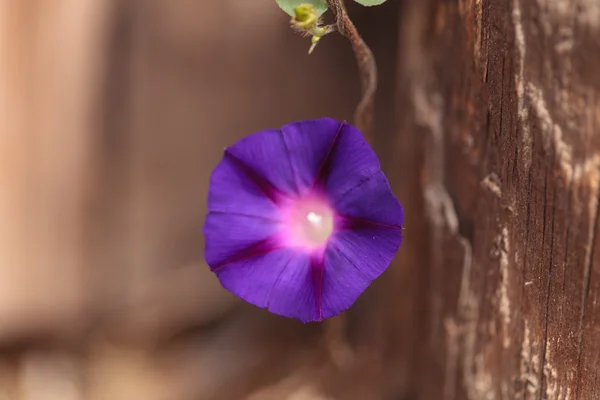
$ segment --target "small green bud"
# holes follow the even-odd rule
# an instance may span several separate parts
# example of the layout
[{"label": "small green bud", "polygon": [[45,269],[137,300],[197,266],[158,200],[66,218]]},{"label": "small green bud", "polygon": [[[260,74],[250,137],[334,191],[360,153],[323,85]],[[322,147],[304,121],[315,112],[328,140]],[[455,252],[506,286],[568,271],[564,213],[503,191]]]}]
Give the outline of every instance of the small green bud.
[{"label": "small green bud", "polygon": [[294,13],[295,14],[292,20],[292,24],[296,25],[299,28],[309,31],[317,27],[318,22],[319,18],[312,4],[304,3],[295,8]]},{"label": "small green bud", "polygon": [[328,26],[320,26],[321,21],[312,4],[304,3],[297,6],[294,10],[294,16],[291,21],[292,28],[299,32],[305,36],[312,36],[311,41],[312,44],[309,50],[309,54],[311,54],[321,38],[328,33]]}]

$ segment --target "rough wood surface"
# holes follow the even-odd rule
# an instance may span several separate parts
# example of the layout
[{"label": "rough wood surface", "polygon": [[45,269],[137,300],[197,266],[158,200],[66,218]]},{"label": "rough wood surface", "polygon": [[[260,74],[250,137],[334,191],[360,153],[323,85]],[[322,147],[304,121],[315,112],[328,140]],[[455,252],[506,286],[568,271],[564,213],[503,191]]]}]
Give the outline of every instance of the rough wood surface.
[{"label": "rough wood surface", "polygon": [[[600,145],[600,0],[432,0],[405,2],[399,72],[398,109],[399,132],[396,150],[399,156],[396,184],[408,209],[403,259],[418,298],[405,320],[414,323],[412,337],[422,338],[411,360],[414,391],[419,399],[503,400],[508,399],[600,399],[600,234],[599,229]],[[407,193],[421,193],[421,198],[413,198]]]}]

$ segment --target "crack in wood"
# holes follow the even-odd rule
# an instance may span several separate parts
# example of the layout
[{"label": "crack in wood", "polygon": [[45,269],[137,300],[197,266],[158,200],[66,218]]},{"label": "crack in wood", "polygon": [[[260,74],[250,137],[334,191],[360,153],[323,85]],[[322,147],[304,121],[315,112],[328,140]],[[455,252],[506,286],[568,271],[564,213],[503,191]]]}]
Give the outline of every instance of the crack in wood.
[{"label": "crack in wood", "polygon": [[593,195],[593,200],[595,203],[595,209],[593,217],[592,215],[593,223],[588,242],[588,250],[584,267],[583,285],[582,292],[582,307],[580,317],[578,346],[577,357],[577,364],[576,383],[575,396],[576,400],[579,400],[580,396],[581,369],[582,365],[582,354],[585,329],[585,319],[591,279],[591,271],[595,247],[596,237],[598,233],[600,210],[600,190],[598,187],[596,191]]},{"label": "crack in wood", "polygon": [[[541,400],[544,392],[548,397],[548,382],[546,374],[547,356],[549,344],[548,335],[548,329],[550,314],[549,312],[550,302],[551,287],[553,275],[553,257],[555,237],[554,234],[555,214],[556,210],[556,187],[554,185],[552,206],[551,231],[549,255],[548,276],[546,288],[545,306],[544,315],[544,323],[542,345],[542,350],[540,374],[541,389],[538,393],[538,399]],[[546,206],[544,212],[544,221],[545,219],[545,211],[548,206],[548,204],[545,198]],[[547,185],[547,173],[546,175],[545,192]]]},{"label": "crack in wood", "polygon": [[[569,252],[570,238],[570,234],[571,228],[568,224],[566,228],[565,247],[565,253],[563,261],[563,267],[562,280],[563,278],[562,287],[562,292],[564,296],[566,288],[567,272],[567,265]],[[568,219],[570,215],[571,205],[572,201],[573,179],[573,175],[569,179],[567,188],[566,189],[568,194],[566,206],[567,213],[566,218]]]}]

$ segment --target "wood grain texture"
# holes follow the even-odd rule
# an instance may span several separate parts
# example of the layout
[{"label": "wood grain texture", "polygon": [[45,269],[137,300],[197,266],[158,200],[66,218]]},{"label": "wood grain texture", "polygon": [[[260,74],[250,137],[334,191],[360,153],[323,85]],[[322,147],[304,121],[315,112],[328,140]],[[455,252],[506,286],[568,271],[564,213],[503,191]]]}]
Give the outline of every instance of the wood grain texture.
[{"label": "wood grain texture", "polygon": [[398,108],[399,132],[396,151],[409,157],[398,161],[396,183],[400,192],[422,193],[419,200],[409,198],[406,203],[418,212],[407,213],[404,262],[411,270],[411,283],[419,288],[417,304],[408,314],[414,336],[422,339],[410,362],[414,376],[412,388],[418,399],[600,399],[600,252],[599,218],[600,156],[600,1],[591,0],[566,1],[526,0],[427,1],[405,3],[399,71]]}]

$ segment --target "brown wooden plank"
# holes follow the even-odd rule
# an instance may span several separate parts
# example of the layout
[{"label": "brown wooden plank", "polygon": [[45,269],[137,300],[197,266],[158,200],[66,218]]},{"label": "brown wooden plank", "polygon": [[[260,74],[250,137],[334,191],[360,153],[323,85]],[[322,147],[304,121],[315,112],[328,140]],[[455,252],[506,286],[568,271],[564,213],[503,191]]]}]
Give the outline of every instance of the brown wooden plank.
[{"label": "brown wooden plank", "polygon": [[[420,190],[424,213],[407,193],[405,203],[416,207],[407,211],[406,237],[411,246],[400,259],[415,285],[423,284],[415,314],[424,316],[412,335],[423,338],[410,363],[415,366],[414,391],[423,399],[600,399],[600,373],[597,367],[600,353],[599,296],[598,205],[600,178],[600,64],[600,3],[596,1],[439,1],[406,2],[403,23],[403,42],[400,59],[398,147],[402,153],[421,150],[424,156],[401,161],[396,180],[400,192]],[[420,171],[422,180],[414,181],[414,171]],[[412,230],[420,236],[411,238]]]}]

